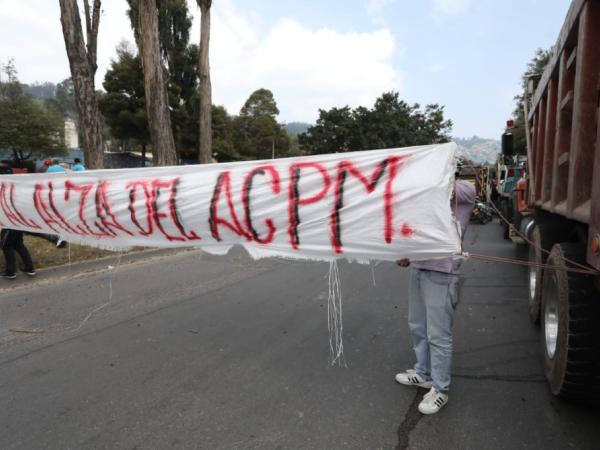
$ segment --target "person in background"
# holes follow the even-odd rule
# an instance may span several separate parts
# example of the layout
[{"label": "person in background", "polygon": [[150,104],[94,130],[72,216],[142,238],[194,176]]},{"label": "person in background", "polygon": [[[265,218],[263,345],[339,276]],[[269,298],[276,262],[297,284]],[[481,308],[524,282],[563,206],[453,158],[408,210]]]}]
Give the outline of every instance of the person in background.
[{"label": "person in background", "polygon": [[31,256],[23,241],[23,232],[18,230],[8,229],[2,229],[0,232],[0,246],[3,251],[5,259],[5,271],[0,274],[0,276],[9,279],[16,279],[16,263],[15,250],[21,258],[23,265],[23,272],[30,276],[35,276],[36,274]]},{"label": "person in background", "polygon": [[[28,250],[23,243],[23,236],[24,234],[44,239],[55,244],[57,248],[66,248],[67,242],[60,240],[58,236],[49,234],[30,232],[23,232],[15,230],[7,230],[2,230],[2,237],[0,240],[0,246],[4,251],[7,262],[7,267],[6,272],[15,276],[7,276],[1,273],[0,276],[12,279],[16,277],[14,266],[15,257],[13,252],[16,250],[20,254],[26,267],[31,260]],[[10,167],[6,161],[0,161],[0,174],[13,174],[14,172]],[[43,173],[47,171],[52,164],[52,160],[46,159],[44,165],[38,171],[38,173]],[[12,260],[12,272],[8,267],[9,265],[8,260]],[[30,275],[36,275],[33,269],[29,272],[25,271]],[[8,242],[6,250],[4,245],[5,239]],[[6,231],[7,238],[4,237]],[[21,236],[17,236],[20,232]]]},{"label": "person in background", "polygon": [[43,173],[47,172],[48,168],[52,165],[52,161],[48,159],[46,159],[45,161],[44,159],[43,165],[39,168],[37,172],[39,173]]},{"label": "person in background", "polygon": [[52,159],[52,165],[48,166],[47,173],[66,173],[66,169],[65,169],[59,164],[58,160],[54,159],[53,161]]},{"label": "person in background", "polygon": [[6,161],[2,160],[1,162],[0,160],[0,175],[14,174],[13,173],[13,172],[9,165]]},{"label": "person in background", "polygon": [[82,171],[86,170],[84,166],[79,158],[76,158],[75,157],[73,166],[70,168],[74,171]]},{"label": "person in background", "polygon": [[491,193],[490,197],[491,201],[494,205],[497,205],[497,202],[499,197],[499,193],[497,187],[497,180],[495,177],[493,180],[492,178],[491,189]]},{"label": "person in background", "polygon": [[[0,231],[0,247],[3,251],[5,259],[5,271],[0,274],[4,278],[12,279],[16,278],[16,265],[15,250],[20,256],[24,266],[23,271],[32,277],[36,274],[31,257],[28,250],[23,243],[23,232],[18,230],[8,229],[5,228]],[[14,173],[9,164],[5,161],[0,161],[0,175],[10,175]]]},{"label": "person in background", "polygon": [[[418,406],[418,410],[423,414],[435,414],[447,403],[451,377],[452,345],[452,328],[455,310],[459,300],[459,271],[461,259],[450,257],[449,258],[419,261],[413,261],[412,266],[409,293],[409,326],[416,356],[416,363],[414,367],[396,375],[395,379],[399,384],[422,387],[430,389]],[[476,190],[473,184],[464,180],[456,180],[452,205],[454,214],[461,226],[463,238],[468,225],[476,194]],[[396,261],[400,267],[408,267],[412,262],[407,259]]]}]

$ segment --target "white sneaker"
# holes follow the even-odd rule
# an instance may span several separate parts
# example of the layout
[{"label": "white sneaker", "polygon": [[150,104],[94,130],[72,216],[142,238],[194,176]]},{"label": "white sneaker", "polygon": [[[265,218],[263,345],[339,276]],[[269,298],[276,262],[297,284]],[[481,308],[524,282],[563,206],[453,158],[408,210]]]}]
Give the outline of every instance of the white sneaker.
[{"label": "white sneaker", "polygon": [[434,388],[430,388],[432,389],[423,397],[423,399],[418,406],[418,410],[423,414],[434,414],[438,412],[448,401],[448,395],[442,393],[438,391]]},{"label": "white sneaker", "polygon": [[396,374],[395,378],[398,383],[405,385],[412,386],[416,386],[424,388],[432,388],[432,382],[425,379],[416,373],[416,371],[412,369],[409,369],[405,372]]}]

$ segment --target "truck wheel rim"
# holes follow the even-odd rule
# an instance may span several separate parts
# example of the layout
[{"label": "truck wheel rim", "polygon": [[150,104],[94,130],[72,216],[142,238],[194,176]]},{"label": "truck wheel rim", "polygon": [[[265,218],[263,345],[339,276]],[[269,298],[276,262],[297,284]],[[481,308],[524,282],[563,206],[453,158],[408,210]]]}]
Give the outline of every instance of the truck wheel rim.
[{"label": "truck wheel rim", "polygon": [[556,281],[555,274],[552,277],[552,284],[551,289],[549,289],[545,292],[546,296],[545,300],[544,323],[545,332],[546,350],[550,359],[554,358],[556,352],[558,332],[558,301]]},{"label": "truck wheel rim", "polygon": [[529,269],[529,282],[530,298],[532,301],[535,297],[535,295],[537,284],[537,271],[535,267],[530,266]]}]

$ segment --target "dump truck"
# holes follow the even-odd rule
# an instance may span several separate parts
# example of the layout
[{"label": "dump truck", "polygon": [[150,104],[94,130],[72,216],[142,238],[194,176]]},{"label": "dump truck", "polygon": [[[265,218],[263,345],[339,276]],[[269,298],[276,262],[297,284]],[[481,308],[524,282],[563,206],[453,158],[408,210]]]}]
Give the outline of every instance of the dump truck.
[{"label": "dump truck", "polygon": [[530,82],[525,97],[525,127],[527,142],[527,179],[519,181],[514,193],[522,220],[518,228],[532,244],[529,248],[530,267],[528,280],[529,308],[530,319],[540,326],[541,350],[546,378],[553,394],[567,398],[586,401],[600,400],[600,277],[596,271],[600,270],[600,0],[573,0],[548,63],[541,77]]}]

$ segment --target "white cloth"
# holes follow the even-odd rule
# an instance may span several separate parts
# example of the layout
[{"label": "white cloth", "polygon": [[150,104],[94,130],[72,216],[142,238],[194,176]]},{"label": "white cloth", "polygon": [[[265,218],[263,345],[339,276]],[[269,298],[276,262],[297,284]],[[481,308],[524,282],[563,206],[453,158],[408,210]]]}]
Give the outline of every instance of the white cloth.
[{"label": "white cloth", "polygon": [[113,249],[137,246],[172,247],[195,246],[212,253],[225,254],[234,244],[242,244],[254,258],[276,256],[317,260],[345,258],[364,261],[409,258],[413,260],[446,257],[460,253],[460,239],[450,207],[455,162],[456,144],[449,144],[271,160],[204,165],[36,174],[0,176],[0,227],[55,234],[67,241]]}]

